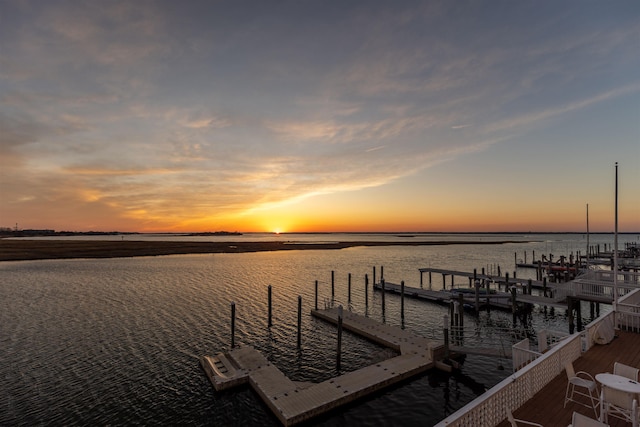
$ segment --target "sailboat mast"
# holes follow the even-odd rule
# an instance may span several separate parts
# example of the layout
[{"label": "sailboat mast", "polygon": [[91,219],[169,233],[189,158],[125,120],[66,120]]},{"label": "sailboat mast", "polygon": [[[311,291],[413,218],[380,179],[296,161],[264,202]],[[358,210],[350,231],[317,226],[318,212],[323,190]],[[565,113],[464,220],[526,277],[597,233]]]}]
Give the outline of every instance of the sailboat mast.
[{"label": "sailboat mast", "polygon": [[618,299],[618,161],[615,164],[615,219],[614,242],[613,264],[614,290],[614,310],[617,305]]}]

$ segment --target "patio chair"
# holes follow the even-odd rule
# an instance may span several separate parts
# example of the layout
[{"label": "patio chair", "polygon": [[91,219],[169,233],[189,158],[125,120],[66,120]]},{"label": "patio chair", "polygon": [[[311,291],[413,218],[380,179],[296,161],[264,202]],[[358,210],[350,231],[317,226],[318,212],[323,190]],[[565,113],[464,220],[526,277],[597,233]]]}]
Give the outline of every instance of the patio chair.
[{"label": "patio chair", "polygon": [[608,422],[608,417],[609,415],[631,423],[633,427],[638,427],[638,403],[634,394],[614,389],[603,385],[600,398],[601,412],[600,421]]},{"label": "patio chair", "polygon": [[[596,417],[598,417],[597,410],[598,404],[599,406],[598,395],[599,395],[596,382],[592,376],[586,372],[582,371],[574,372],[573,364],[570,362],[565,365],[565,370],[568,378],[568,382],[565,397],[564,407],[566,407],[567,402],[571,401],[584,406],[592,408]],[[588,398],[591,404],[589,405],[575,398],[576,395]]]},{"label": "patio chair", "polygon": [[507,418],[510,423],[511,427],[518,427],[521,425],[528,425],[532,426],[543,427],[542,425],[537,423],[523,420],[514,418],[513,414],[512,414],[511,410],[508,409],[506,410],[507,414]]},{"label": "patio chair", "polygon": [[633,380],[638,382],[638,373],[640,369],[627,365],[623,364],[619,362],[615,362],[614,365],[613,373]]},{"label": "patio chair", "polygon": [[572,422],[568,427],[609,427],[609,424],[604,423],[598,420],[588,417],[577,412],[573,412]]}]

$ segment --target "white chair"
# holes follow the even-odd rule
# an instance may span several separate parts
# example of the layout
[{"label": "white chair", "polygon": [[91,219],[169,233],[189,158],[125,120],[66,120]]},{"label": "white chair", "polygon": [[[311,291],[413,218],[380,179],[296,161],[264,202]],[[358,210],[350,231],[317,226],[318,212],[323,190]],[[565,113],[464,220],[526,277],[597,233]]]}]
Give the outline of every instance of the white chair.
[{"label": "white chair", "polygon": [[528,425],[532,426],[543,427],[542,425],[537,423],[523,420],[514,418],[512,412],[508,409],[506,410],[507,414],[507,418],[510,423],[511,427],[517,427],[521,425]]},{"label": "white chair", "polygon": [[598,420],[588,417],[577,412],[573,412],[572,422],[568,427],[609,427],[609,424],[604,423]]},{"label": "white chair", "polygon": [[[598,399],[598,393],[596,381],[591,375],[583,371],[579,371],[576,373],[571,362],[570,362],[565,365],[565,370],[568,378],[568,382],[565,397],[564,407],[566,407],[567,402],[571,401],[593,409],[596,417],[598,417],[597,408],[599,404]],[[583,396],[590,399],[591,405],[575,399],[575,395]]]},{"label": "white chair", "polygon": [[633,380],[638,382],[638,373],[640,369],[627,365],[615,361],[613,373]]},{"label": "white chair", "polygon": [[600,398],[601,413],[599,421],[608,422],[608,416],[610,415],[631,423],[633,427],[638,427],[638,403],[634,394],[628,393],[608,387],[603,385]]}]

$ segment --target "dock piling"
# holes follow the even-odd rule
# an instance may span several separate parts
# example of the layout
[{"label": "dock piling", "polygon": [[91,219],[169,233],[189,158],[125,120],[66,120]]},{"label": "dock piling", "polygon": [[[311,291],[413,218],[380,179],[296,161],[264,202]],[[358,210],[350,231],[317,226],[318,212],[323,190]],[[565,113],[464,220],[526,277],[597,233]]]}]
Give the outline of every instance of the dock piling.
[{"label": "dock piling", "polygon": [[405,317],[404,312],[404,294],[405,286],[404,281],[401,281],[401,315],[402,327],[404,330],[404,321]]},{"label": "dock piling", "polygon": [[443,331],[444,341],[445,357],[446,361],[449,357],[449,320],[447,315],[445,314],[443,317]]},{"label": "dock piling", "polygon": [[331,274],[331,301],[333,305],[333,303],[335,299],[335,293],[334,276],[334,272],[332,269]]},{"label": "dock piling", "polygon": [[339,373],[341,366],[341,350],[342,334],[343,312],[343,308],[341,304],[338,308],[338,317],[337,340],[337,347],[336,364],[336,368]]},{"label": "dock piling", "polygon": [[385,309],[385,281],[382,277],[381,279],[381,283],[382,301],[382,313],[384,317]]},{"label": "dock piling", "polygon": [[272,327],[272,287],[270,284],[268,287],[268,327]]},{"label": "dock piling", "polygon": [[234,348],[235,346],[235,313],[236,311],[235,302],[231,302],[231,347]]},{"label": "dock piling", "polygon": [[351,304],[351,273],[348,273],[348,304],[350,310]]},{"label": "dock piling", "polygon": [[367,273],[366,275],[365,273],[365,310],[368,311],[368,282],[369,282]]},{"label": "dock piling", "polygon": [[298,309],[297,316],[298,314],[297,335],[297,349],[299,350],[301,347],[301,329],[302,309],[302,298],[299,294],[298,299]]},{"label": "dock piling", "polygon": [[318,282],[316,279],[315,284],[315,310],[318,310]]}]

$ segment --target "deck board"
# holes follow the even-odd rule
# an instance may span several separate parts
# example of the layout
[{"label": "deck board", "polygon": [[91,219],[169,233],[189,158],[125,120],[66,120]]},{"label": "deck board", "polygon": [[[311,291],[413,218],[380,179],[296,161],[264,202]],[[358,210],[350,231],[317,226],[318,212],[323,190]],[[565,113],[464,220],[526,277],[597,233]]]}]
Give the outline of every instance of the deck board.
[{"label": "deck board", "polygon": [[[567,403],[566,409],[563,406],[567,383],[566,373],[562,372],[523,406],[513,413],[516,418],[539,423],[545,426],[566,426],[570,424],[573,411],[595,418],[593,410],[572,402]],[[584,371],[594,376],[599,373],[613,371],[613,366],[616,361],[640,368],[640,334],[622,331],[617,331],[617,336],[610,344],[602,346],[596,345],[574,362],[574,370],[579,371]],[[616,418],[609,417],[609,424],[613,427],[630,425]],[[499,427],[510,427],[506,420],[499,424]]]}]

